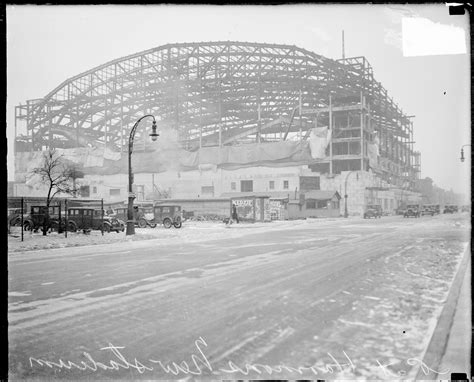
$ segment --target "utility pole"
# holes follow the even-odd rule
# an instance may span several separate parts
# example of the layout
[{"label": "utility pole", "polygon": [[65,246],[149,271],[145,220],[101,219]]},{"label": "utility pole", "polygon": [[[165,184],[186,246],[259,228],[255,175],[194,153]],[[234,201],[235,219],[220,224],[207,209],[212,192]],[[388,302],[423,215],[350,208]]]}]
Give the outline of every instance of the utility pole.
[{"label": "utility pole", "polygon": [[342,59],[345,59],[345,51],[344,36],[344,30],[342,30]]}]

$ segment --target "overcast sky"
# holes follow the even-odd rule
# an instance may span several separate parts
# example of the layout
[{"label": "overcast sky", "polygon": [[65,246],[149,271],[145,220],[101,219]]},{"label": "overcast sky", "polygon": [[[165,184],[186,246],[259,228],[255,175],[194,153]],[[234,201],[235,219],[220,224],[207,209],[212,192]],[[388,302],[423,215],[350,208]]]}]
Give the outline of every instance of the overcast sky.
[{"label": "overcast sky", "polygon": [[333,59],[342,58],[341,30],[345,31],[345,57],[365,56],[373,66],[374,74],[406,114],[414,116],[415,148],[421,152],[422,177],[429,176],[441,187],[467,193],[470,182],[470,153],[465,163],[459,161],[461,145],[470,143],[470,92],[469,27],[468,16],[450,16],[445,4],[408,6],[334,5],[255,6],[113,6],[7,6],[7,134],[9,145],[8,179],[13,181],[13,168],[12,143],[14,135],[14,106],[31,99],[43,97],[66,79],[117,58],[169,43],[229,40],[287,44],[295,45]]}]

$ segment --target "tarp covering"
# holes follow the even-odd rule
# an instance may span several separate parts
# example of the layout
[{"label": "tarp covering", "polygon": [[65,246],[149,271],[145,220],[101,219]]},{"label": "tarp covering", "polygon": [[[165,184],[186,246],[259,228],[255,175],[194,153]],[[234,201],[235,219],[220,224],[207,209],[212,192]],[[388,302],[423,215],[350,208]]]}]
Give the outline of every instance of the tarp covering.
[{"label": "tarp covering", "polygon": [[374,138],[374,142],[369,142],[368,147],[368,149],[369,165],[374,168],[378,167],[379,149],[379,143],[380,143],[378,135],[376,134]]},{"label": "tarp covering", "polygon": [[313,159],[322,159],[326,157],[326,153],[325,152],[328,145],[331,139],[332,131],[327,127],[322,127],[316,128],[316,127],[311,129],[309,140],[311,155]]},{"label": "tarp covering", "polygon": [[[313,162],[308,142],[301,142],[281,141],[283,142],[261,143],[250,144],[239,146],[205,147],[192,152],[179,148],[159,148],[154,151],[142,152],[133,152],[132,159],[132,166],[134,174],[143,173],[158,173],[172,170],[179,171],[199,170],[204,171],[214,171],[218,168],[231,170],[240,168],[257,166],[282,167],[289,165],[307,164]],[[110,175],[128,172],[128,155],[124,152],[118,160],[107,159],[110,155],[104,155],[103,149],[91,148],[80,148],[76,149],[60,150],[65,158],[73,162],[83,164],[85,174],[96,175]],[[17,168],[17,173],[25,173],[26,168]],[[38,151],[39,156],[43,154]],[[24,161],[26,157],[19,160]]]}]

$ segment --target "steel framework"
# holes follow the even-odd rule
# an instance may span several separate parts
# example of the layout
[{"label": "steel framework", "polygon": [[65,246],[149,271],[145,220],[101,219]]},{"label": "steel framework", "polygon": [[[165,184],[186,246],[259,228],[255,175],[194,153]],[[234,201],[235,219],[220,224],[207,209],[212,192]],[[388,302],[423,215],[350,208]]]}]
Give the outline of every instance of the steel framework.
[{"label": "steel framework", "polygon": [[[30,100],[15,108],[15,129],[26,128],[26,133],[16,137],[16,151],[35,151],[50,147],[106,146],[119,151],[125,151],[130,130],[136,120],[144,114],[154,114],[161,124],[175,129],[184,148],[191,150],[204,146],[294,139],[307,140],[311,126],[331,126],[336,134],[330,148],[329,166],[331,173],[337,161],[348,161],[358,157],[361,169],[365,169],[367,160],[366,143],[373,141],[373,132],[378,132],[381,142],[381,156],[384,160],[383,171],[401,178],[415,178],[419,170],[419,153],[413,150],[413,123],[389,96],[381,84],[374,79],[372,68],[364,57],[345,58],[340,60],[329,59],[296,46],[227,41],[169,44],[111,61],[67,80],[41,99]],[[351,140],[359,142],[359,150],[346,151],[337,147],[346,141],[349,146]],[[137,130],[137,140],[146,148],[146,132]],[[358,120],[358,134],[349,132],[354,126],[354,118]]]}]

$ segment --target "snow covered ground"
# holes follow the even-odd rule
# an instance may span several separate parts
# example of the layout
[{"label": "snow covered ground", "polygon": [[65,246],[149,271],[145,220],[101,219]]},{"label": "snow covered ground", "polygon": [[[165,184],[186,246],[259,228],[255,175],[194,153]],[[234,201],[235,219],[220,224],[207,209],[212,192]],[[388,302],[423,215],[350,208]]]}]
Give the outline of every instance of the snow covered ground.
[{"label": "snow covered ground", "polygon": [[[217,379],[341,379],[388,380],[413,379],[421,366],[436,369],[437,365],[421,365],[425,351],[469,241],[470,225],[467,215],[458,214],[412,219],[391,216],[375,220],[351,219],[315,219],[225,226],[218,222],[186,222],[181,229],[137,229],[137,235],[127,238],[124,233],[77,235],[68,237],[30,235],[20,247],[18,238],[8,239],[16,246],[9,259],[9,309],[11,360],[18,377],[51,377],[58,371],[70,378],[169,378],[174,376],[159,371],[141,376],[129,370],[84,375],[80,370],[62,371],[45,368],[21,369],[25,356],[33,355],[55,361],[59,356],[76,361],[84,348],[93,353],[112,339],[127,347],[127,353],[144,362],[152,356],[160,359],[179,360],[188,355],[194,341],[202,336],[209,345],[205,353],[215,369],[205,377]],[[243,368],[259,364],[263,373],[238,374],[229,372],[228,360]],[[264,368],[282,364],[305,371],[266,374]],[[66,250],[59,247],[72,244],[79,247]],[[58,246],[56,250],[38,250],[47,246]]]},{"label": "snow covered ground", "polygon": [[136,235],[126,237],[125,232],[117,233],[113,232],[102,235],[100,231],[91,231],[88,235],[81,232],[72,233],[68,232],[67,236],[53,232],[44,237],[42,233],[24,232],[24,241],[21,241],[21,227],[12,227],[11,232],[8,236],[8,253],[27,251],[83,246],[155,239],[164,242],[192,242],[219,239],[225,237],[239,237],[254,232],[276,229],[295,229],[302,225],[307,225],[317,221],[319,226],[333,223],[337,219],[309,219],[307,220],[283,221],[275,221],[263,223],[244,223],[227,225],[222,222],[190,221],[184,222],[182,228],[178,229],[172,227],[168,230],[162,226],[154,228],[135,228]]}]

